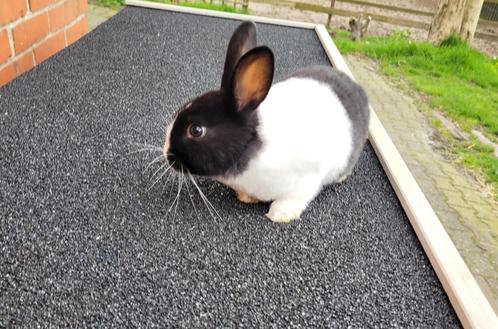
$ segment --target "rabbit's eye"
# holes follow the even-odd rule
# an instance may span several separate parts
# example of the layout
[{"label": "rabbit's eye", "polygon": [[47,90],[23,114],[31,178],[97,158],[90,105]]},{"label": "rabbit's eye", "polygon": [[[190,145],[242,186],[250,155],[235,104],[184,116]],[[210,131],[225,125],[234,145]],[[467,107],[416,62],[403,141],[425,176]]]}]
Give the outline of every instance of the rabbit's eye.
[{"label": "rabbit's eye", "polygon": [[189,125],[188,129],[188,133],[189,137],[194,138],[200,138],[204,136],[205,132],[205,128],[199,124],[193,123]]}]

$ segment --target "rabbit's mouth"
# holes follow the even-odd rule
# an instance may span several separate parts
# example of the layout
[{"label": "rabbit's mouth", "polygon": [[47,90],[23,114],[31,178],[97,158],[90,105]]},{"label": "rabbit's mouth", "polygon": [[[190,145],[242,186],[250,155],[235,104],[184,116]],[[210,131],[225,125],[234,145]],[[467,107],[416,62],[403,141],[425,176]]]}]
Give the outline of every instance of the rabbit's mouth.
[{"label": "rabbit's mouth", "polygon": [[189,171],[185,169],[187,169],[175,154],[171,152],[168,152],[165,157],[173,169],[179,172],[186,172]]}]

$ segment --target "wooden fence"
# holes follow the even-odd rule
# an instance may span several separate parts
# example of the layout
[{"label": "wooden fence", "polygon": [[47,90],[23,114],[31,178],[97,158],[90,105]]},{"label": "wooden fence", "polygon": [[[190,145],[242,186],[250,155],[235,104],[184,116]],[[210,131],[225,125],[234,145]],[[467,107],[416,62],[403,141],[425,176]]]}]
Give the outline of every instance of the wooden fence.
[{"label": "wooden fence", "polygon": [[498,0],[490,0],[484,2],[483,5],[480,16],[481,18],[493,21],[498,22]]},{"label": "wooden fence", "polygon": [[[295,2],[295,8],[303,10],[325,13],[329,13],[328,24],[330,21],[330,17],[333,15],[345,16],[349,17],[353,16],[357,16],[361,13],[368,16],[371,16],[373,21],[383,22],[403,26],[425,29],[429,29],[430,25],[429,23],[415,20],[377,14],[372,13],[366,10],[358,11],[339,9],[334,6],[335,2],[343,2],[352,3],[366,7],[380,8],[384,10],[407,13],[419,16],[433,17],[434,13],[400,7],[378,4],[365,1],[355,0],[332,0],[330,8],[322,6],[299,2]],[[481,32],[476,32],[475,37],[491,41],[498,41],[498,35]],[[498,27],[498,22],[491,21],[483,19],[479,19],[479,25],[493,27]]]},{"label": "wooden fence", "polygon": [[[289,0],[249,0],[254,2],[291,7],[301,10],[328,14],[327,25],[329,25],[332,15],[344,16],[348,17],[357,16],[360,14],[371,16],[374,21],[389,23],[396,25],[424,29],[429,29],[430,25],[429,21],[434,14],[434,12],[388,5],[376,3],[364,0],[330,0],[330,6],[325,6]],[[395,12],[409,14],[415,17],[426,18],[418,20],[396,17],[387,13],[384,15],[370,12],[371,8],[379,9],[394,14]],[[475,37],[482,39],[498,42],[498,35],[496,34],[481,32],[476,32]],[[479,18],[479,26],[498,29],[498,21],[493,21],[483,18]],[[339,2],[352,4],[362,8],[357,10],[349,10],[336,8],[335,4]],[[498,4],[498,0],[485,0],[485,3],[493,4]]]}]

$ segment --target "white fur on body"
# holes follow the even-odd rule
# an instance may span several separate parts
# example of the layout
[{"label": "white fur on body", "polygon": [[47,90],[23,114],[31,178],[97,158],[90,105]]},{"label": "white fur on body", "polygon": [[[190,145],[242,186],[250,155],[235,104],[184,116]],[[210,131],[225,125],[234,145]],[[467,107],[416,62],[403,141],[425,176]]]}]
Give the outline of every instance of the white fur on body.
[{"label": "white fur on body", "polygon": [[273,201],[267,215],[272,221],[285,222],[298,218],[309,203],[320,191],[323,186],[343,179],[350,174],[345,172],[353,148],[352,125],[345,109],[335,93],[327,85],[309,78],[292,78],[273,85],[266,98],[256,111],[259,118],[259,135],[262,141],[262,147],[243,173],[237,176],[219,180],[236,190],[263,201]]}]

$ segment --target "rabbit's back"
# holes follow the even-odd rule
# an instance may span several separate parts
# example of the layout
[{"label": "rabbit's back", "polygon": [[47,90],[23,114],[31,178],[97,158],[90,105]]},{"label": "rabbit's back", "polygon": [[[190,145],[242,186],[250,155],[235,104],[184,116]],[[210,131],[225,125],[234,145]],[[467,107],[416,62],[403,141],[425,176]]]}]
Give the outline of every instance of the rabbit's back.
[{"label": "rabbit's back", "polygon": [[290,172],[297,174],[304,174],[311,173],[325,176],[331,171],[339,175],[343,172],[348,165],[353,149],[353,135],[352,123],[341,101],[330,86],[316,79],[305,77],[292,77],[272,86],[267,97],[258,110],[259,122],[259,134],[263,145],[259,159],[264,163],[274,167],[285,168]]},{"label": "rabbit's back", "polygon": [[367,96],[363,88],[344,73],[330,67],[322,66],[314,66],[295,72],[292,77],[313,79],[329,86],[338,97],[346,111],[351,123],[352,135],[352,142],[353,146],[351,155],[348,162],[347,175],[351,172],[361,153],[366,140],[368,136],[368,132],[370,115],[370,110]]}]

